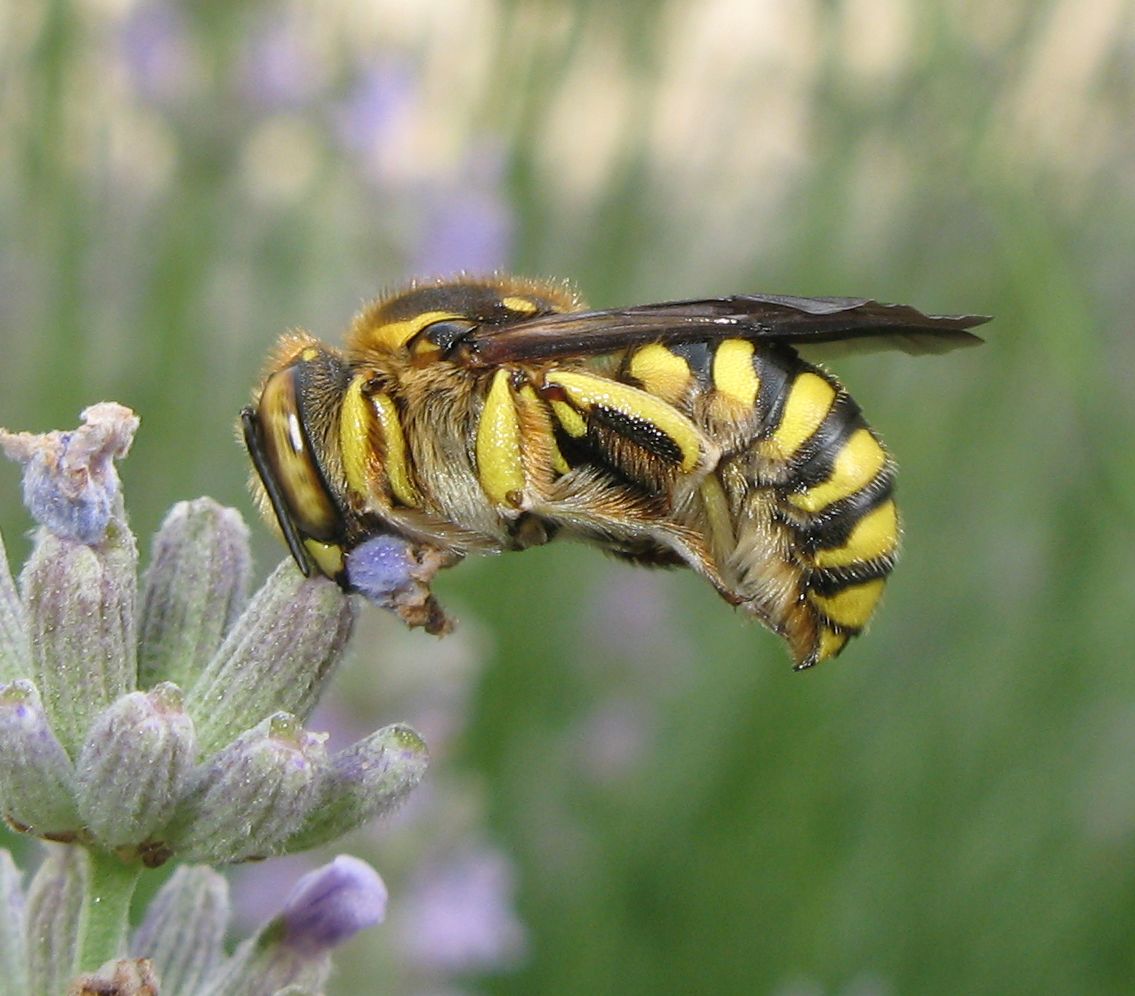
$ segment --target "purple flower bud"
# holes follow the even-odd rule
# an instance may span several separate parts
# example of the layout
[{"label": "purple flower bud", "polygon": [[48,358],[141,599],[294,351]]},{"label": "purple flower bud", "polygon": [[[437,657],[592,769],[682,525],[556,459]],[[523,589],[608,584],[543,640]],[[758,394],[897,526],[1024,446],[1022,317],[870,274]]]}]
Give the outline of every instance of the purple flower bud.
[{"label": "purple flower bud", "polygon": [[499,149],[483,148],[474,152],[461,167],[452,185],[434,191],[421,226],[421,236],[414,253],[413,271],[417,273],[442,275],[460,272],[487,273],[506,266],[511,255],[515,226],[514,216],[502,191],[504,156]]},{"label": "purple flower bud", "polygon": [[464,973],[498,969],[515,964],[523,956],[526,945],[525,930],[514,909],[515,871],[507,857],[492,847],[472,845],[444,861],[433,863],[408,885],[404,903],[399,902],[397,923],[391,923],[400,947],[415,961],[438,973]]},{"label": "purple flower bud", "polygon": [[294,949],[314,954],[339,945],[361,930],[379,923],[385,918],[387,890],[379,874],[366,862],[349,855],[339,855],[331,862],[301,877],[288,897],[280,917],[283,924],[283,942]]},{"label": "purple flower bud", "polygon": [[304,850],[333,840],[374,818],[390,811],[419,783],[429,763],[429,751],[421,737],[408,726],[394,725],[382,729],[334,755],[330,770],[322,779],[317,803],[311,806],[303,826],[286,844],[287,851]]},{"label": "purple flower bud", "polygon": [[194,762],[196,745],[192,721],[182,708],[182,695],[175,685],[163,682],[147,693],[133,692],[119,699],[95,718],[76,763],[77,800],[85,825],[103,847],[113,850],[142,844],[168,821],[187,781]]},{"label": "purple flower bud", "polygon": [[[412,119],[419,92],[418,81],[406,67],[392,64],[375,65],[364,73],[340,108],[337,117],[337,133],[342,144],[349,150],[364,153],[375,151],[376,155],[403,137],[404,131]],[[379,163],[373,168],[380,179],[386,172]]]},{"label": "purple flower bud", "polygon": [[233,993],[268,996],[294,985],[310,992],[321,992],[331,968],[330,949],[345,941],[360,930],[380,922],[385,914],[387,891],[379,875],[361,859],[341,855],[332,862],[303,876],[290,893],[283,912],[265,925],[257,934],[241,943],[210,980],[202,996],[228,996]]},{"label": "purple flower bud", "polygon": [[9,458],[24,463],[24,501],[35,520],[58,536],[89,544],[101,542],[112,516],[121,508],[119,479],[113,461],[126,455],[140,420],[128,408],[109,402],[90,406],[80,414],[85,424],[70,432],[55,431],[43,434],[0,432],[0,444]]},{"label": "purple flower bud", "polygon": [[74,771],[66,752],[52,731],[36,688],[30,681],[22,679],[0,687],[0,803],[5,818],[40,836],[61,839],[71,839],[80,824],[74,800]]},{"label": "purple flower bud", "polygon": [[120,696],[134,689],[137,675],[136,596],[137,550],[130,530],[113,526],[102,543],[92,547],[42,530],[20,577],[29,628],[31,674],[57,737],[73,757],[83,742],[92,719]]},{"label": "purple flower bud", "polygon": [[142,688],[164,679],[185,688],[200,674],[245,606],[251,565],[247,527],[238,512],[206,498],[177,503],[166,517],[153,543],[150,567],[146,572],[140,623],[139,678]]},{"label": "purple flower bud", "polygon": [[298,108],[309,104],[326,84],[329,66],[321,59],[308,31],[299,17],[290,17],[277,10],[253,28],[243,61],[244,89],[250,99],[263,108],[274,110]]},{"label": "purple flower bud", "polygon": [[281,564],[256,595],[197,680],[186,691],[186,707],[195,720],[200,752],[207,754],[220,748],[248,726],[280,709],[305,719],[314,706],[322,688],[343,656],[355,619],[355,609],[336,584],[322,577],[304,579],[290,560]]},{"label": "purple flower bud", "polygon": [[129,946],[130,954],[150,959],[162,980],[163,992],[193,994],[203,992],[207,979],[222,960],[224,938],[229,916],[228,886],[224,877],[210,868],[202,866],[180,866],[146,907],[146,913]]},{"label": "purple flower bud", "polygon": [[63,993],[76,969],[80,932],[85,912],[90,876],[90,867],[87,852],[81,847],[59,844],[48,845],[46,854],[29,887],[26,908],[25,930],[28,943],[27,954],[28,987],[28,993]]},{"label": "purple flower bud", "polygon": [[182,860],[215,863],[232,862],[267,856],[278,850],[282,841],[294,834],[307,816],[327,766],[324,736],[305,732],[293,716],[279,712],[237,738],[191,775],[191,787],[182,799],[169,828],[168,844]]},{"label": "purple flower bud", "polygon": [[171,104],[193,97],[196,81],[203,75],[198,64],[199,55],[186,17],[177,4],[166,2],[136,3],[126,17],[119,19],[121,53],[128,80],[134,92],[144,100],[159,104]]}]

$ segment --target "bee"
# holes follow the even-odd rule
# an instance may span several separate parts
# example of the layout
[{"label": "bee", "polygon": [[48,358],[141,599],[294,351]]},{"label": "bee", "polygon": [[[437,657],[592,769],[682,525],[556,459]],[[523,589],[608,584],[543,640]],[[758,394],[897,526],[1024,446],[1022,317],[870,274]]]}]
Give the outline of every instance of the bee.
[{"label": "bee", "polygon": [[989,320],[981,315],[938,316],[866,299],[747,295],[590,311],[566,284],[496,276],[420,283],[375,301],[354,319],[343,349],[331,348],[303,331],[282,337],[242,422],[261,512],[278,526],[302,572],[320,572],[350,590],[350,558],[363,542],[390,535],[452,563],[471,553],[521,550],[561,536],[584,540],[634,564],[691,567],[726,599],[785,639],[797,670],[836,656],[870,621],[896,560],[899,538],[892,458],[834,375],[800,357],[796,347],[835,342],[935,353],[982,342],[969,329]]}]

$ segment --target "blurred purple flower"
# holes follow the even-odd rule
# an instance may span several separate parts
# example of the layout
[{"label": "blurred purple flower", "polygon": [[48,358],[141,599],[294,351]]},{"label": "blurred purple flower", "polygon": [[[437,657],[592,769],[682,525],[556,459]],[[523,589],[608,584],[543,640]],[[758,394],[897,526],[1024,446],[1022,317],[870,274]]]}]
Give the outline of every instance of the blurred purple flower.
[{"label": "blurred purple flower", "polygon": [[506,856],[491,847],[470,847],[438,864],[432,864],[400,897],[397,908],[398,944],[410,959],[428,971],[450,974],[509,968],[519,962],[527,946],[524,928],[514,912],[515,871]]},{"label": "blurred purple flower", "polygon": [[584,717],[579,725],[572,728],[569,742],[579,753],[583,769],[595,782],[606,784],[616,783],[632,775],[649,754],[657,718],[657,710],[639,698],[625,695],[600,704]]},{"label": "blurred purple flower", "polygon": [[142,99],[157,104],[169,104],[185,96],[190,89],[197,58],[194,42],[185,16],[177,5],[160,0],[135,6],[122,22],[120,43],[123,60],[134,88]]},{"label": "blurred purple flower", "polygon": [[[652,689],[660,690],[669,687],[673,678],[687,672],[685,662],[696,657],[687,634],[682,631],[675,616],[674,605],[667,591],[668,577],[660,573],[620,571],[598,585],[587,609],[587,624],[582,630],[601,642],[603,653],[594,653],[586,643],[581,644],[580,662],[588,671],[609,680],[616,675],[636,680],[647,674]],[[611,668],[612,657],[630,666],[621,670]]]},{"label": "blurred purple flower", "polygon": [[331,862],[301,877],[296,883],[286,901],[281,917],[284,927],[283,942],[293,949],[314,954],[339,945],[361,930],[380,923],[385,917],[388,894],[386,887],[378,873],[367,863],[350,855],[339,855]]},{"label": "blurred purple flower", "polygon": [[270,19],[256,31],[252,32],[252,39],[244,55],[242,70],[244,88],[249,99],[262,107],[275,110],[301,107],[309,103],[323,86],[326,74],[307,38],[292,20],[274,10]]},{"label": "blurred purple flower", "polygon": [[507,267],[511,258],[515,231],[514,214],[502,190],[504,167],[503,155],[496,149],[481,149],[470,156],[460,170],[452,187],[438,191],[431,199],[421,228],[422,234],[412,256],[413,273],[442,276],[459,272],[486,273]]},{"label": "blurred purple flower", "polygon": [[413,73],[403,65],[382,62],[367,69],[339,107],[336,116],[336,131],[340,141],[346,149],[367,156],[374,154],[381,156],[382,147],[393,147],[412,116],[418,93],[417,81]]},{"label": "blurred purple flower", "polygon": [[432,205],[423,226],[423,234],[412,258],[413,271],[418,274],[444,276],[464,271],[477,274],[505,268],[510,260],[514,229],[512,213],[502,197],[490,191],[465,191],[441,194]]}]

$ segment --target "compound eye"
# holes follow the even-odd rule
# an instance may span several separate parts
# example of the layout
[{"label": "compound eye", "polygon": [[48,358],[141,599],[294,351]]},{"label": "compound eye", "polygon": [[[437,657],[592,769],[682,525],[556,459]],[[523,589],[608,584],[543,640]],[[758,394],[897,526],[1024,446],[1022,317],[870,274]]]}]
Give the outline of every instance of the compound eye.
[{"label": "compound eye", "polygon": [[336,538],[340,525],[339,512],[329,493],[314,452],[303,417],[297,393],[297,368],[292,366],[269,377],[261,396],[258,411],[258,417],[264,454],[269,469],[286,502],[291,519],[305,536],[325,541]]},{"label": "compound eye", "polygon": [[451,318],[433,322],[421,329],[410,342],[410,349],[415,355],[434,354],[446,355],[477,327],[477,323],[468,319],[458,318]]},{"label": "compound eye", "polygon": [[256,405],[242,412],[245,441],[257,472],[286,541],[301,570],[308,575],[312,561],[323,574],[336,578],[342,569],[341,545],[345,527],[340,507],[329,487],[322,458],[326,430],[319,428],[328,408],[328,399],[337,392],[344,369],[342,360],[330,351],[309,347],[267,378]]}]

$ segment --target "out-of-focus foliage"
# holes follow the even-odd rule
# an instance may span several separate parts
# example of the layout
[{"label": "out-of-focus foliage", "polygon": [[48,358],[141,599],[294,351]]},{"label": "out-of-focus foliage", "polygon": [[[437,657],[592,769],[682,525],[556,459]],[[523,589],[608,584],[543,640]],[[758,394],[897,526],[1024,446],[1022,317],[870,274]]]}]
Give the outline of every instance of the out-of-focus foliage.
[{"label": "out-of-focus foliage", "polygon": [[[246,464],[231,427],[276,333],[299,324],[334,340],[361,300],[412,275],[495,268],[572,277],[597,306],[749,290],[875,296],[935,310],[991,312],[987,346],[958,356],[857,358],[833,364],[900,460],[907,549],[874,630],[830,667],[793,676],[776,639],[742,622],[692,576],[636,572],[567,546],[465,565],[439,584],[478,639],[459,645],[477,660],[456,678],[444,645],[378,621],[344,676],[343,714],[367,709],[369,685],[417,672],[417,715],[363,716],[360,726],[404,718],[428,734],[431,715],[450,735],[431,775],[455,819],[406,817],[405,845],[359,839],[392,886],[386,946],[357,940],[331,991],[364,992],[390,968],[397,916],[416,913],[434,944],[414,956],[490,992],[1127,992],[1135,971],[1135,837],[1133,606],[1135,518],[1132,261],[1135,257],[1135,5],[1130,1],[718,0],[619,4],[463,0],[225,4],[144,0],[0,1],[0,425],[36,429],[71,423],[80,407],[105,397],[130,404],[146,424],[123,471],[143,537],[174,500],[203,493],[242,504]],[[15,471],[0,467],[0,519],[14,563],[26,552]],[[261,530],[262,564],[281,555]],[[470,702],[453,693],[479,674]]]}]

